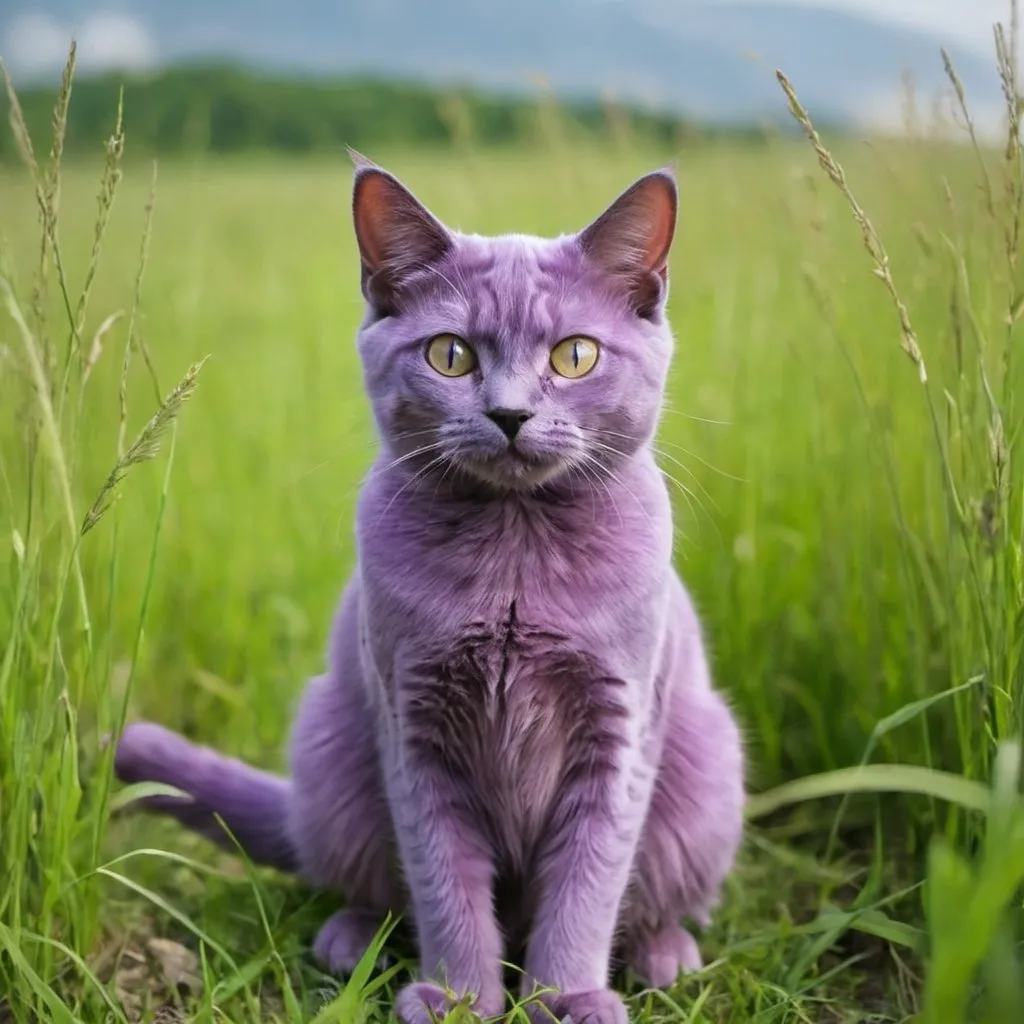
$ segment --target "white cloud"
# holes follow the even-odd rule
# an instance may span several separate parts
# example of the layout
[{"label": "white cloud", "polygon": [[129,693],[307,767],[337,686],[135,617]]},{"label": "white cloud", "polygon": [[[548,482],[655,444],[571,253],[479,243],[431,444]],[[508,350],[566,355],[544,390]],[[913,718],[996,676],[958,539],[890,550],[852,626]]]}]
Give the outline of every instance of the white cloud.
[{"label": "white cloud", "polygon": [[101,12],[86,17],[78,24],[63,22],[47,14],[33,13],[21,15],[8,25],[0,45],[0,54],[15,75],[35,78],[57,74],[65,63],[72,37],[76,38],[78,46],[77,59],[78,67],[85,72],[98,72],[112,70],[146,70],[157,62],[157,48],[150,33],[138,18],[122,14]]},{"label": "white cloud", "polygon": [[91,70],[108,69],[120,69],[141,70],[152,66],[156,62],[157,53],[154,41],[141,21],[126,15],[100,13],[87,19],[82,25],[78,35],[79,59],[83,66]]},{"label": "white cloud", "polygon": [[[1008,29],[1010,17],[1010,0],[795,0],[807,6],[839,8],[928,31],[943,38],[949,44],[960,43],[977,50],[993,52],[993,25],[1001,21]],[[749,3],[762,3],[766,0],[744,0]]]},{"label": "white cloud", "polygon": [[45,74],[62,65],[67,56],[70,33],[66,32],[57,20],[46,14],[27,14],[18,18],[8,26],[3,38],[3,45],[0,51],[6,64],[15,72],[34,76]]}]

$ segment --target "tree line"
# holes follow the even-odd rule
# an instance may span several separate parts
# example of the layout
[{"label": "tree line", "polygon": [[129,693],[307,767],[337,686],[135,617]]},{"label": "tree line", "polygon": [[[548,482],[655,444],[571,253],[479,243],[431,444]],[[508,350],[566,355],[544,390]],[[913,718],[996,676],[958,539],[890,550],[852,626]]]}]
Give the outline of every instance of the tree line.
[{"label": "tree line", "polygon": [[[535,141],[553,133],[596,137],[635,136],[675,144],[720,133],[758,138],[763,133],[757,128],[725,130],[696,125],[676,116],[594,101],[554,103],[550,98],[489,95],[462,88],[448,89],[366,78],[331,81],[277,77],[229,66],[184,66],[143,77],[104,75],[74,81],[64,149],[70,153],[97,152],[112,130],[122,88],[124,100],[124,122],[131,155],[268,151],[303,153],[338,150],[345,145],[372,148],[389,144],[496,145]],[[56,88],[19,89],[19,100],[29,132],[38,148],[47,149]],[[10,162],[18,157],[14,136],[0,131],[0,161]],[[6,120],[10,101],[0,98]]]}]

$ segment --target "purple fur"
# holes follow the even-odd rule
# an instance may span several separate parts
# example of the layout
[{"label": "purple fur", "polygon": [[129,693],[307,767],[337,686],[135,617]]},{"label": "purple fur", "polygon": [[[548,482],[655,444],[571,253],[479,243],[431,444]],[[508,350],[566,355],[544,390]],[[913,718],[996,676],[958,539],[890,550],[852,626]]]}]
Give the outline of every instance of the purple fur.
[{"label": "purple fur", "polygon": [[[406,1024],[419,1024],[449,1006],[445,986],[487,1016],[505,1009],[501,959],[521,955],[527,993],[537,984],[558,990],[544,999],[556,1014],[603,1024],[626,1020],[624,1005],[608,987],[612,965],[621,958],[650,983],[663,987],[701,960],[682,918],[706,922],[741,838],[745,762],[734,718],[710,682],[698,619],[671,562],[672,524],[669,498],[651,449],[673,344],[664,314],[668,253],[675,225],[677,190],[666,170],[644,176],[584,232],[551,240],[514,236],[490,239],[449,232],[390,175],[359,158],[353,201],[367,311],[357,342],[383,449],[361,492],[357,516],[358,567],[341,597],[325,674],[309,683],[291,738],[291,781],[276,779],[142,722],[126,729],[116,754],[119,777],[165,781],[193,795],[150,804],[222,843],[217,812],[251,857],[343,893],[349,906],[324,924],[314,950],[335,971],[351,970],[387,911],[410,915],[418,938],[422,978],[402,991],[396,1009]],[[428,340],[445,332],[467,339],[479,365],[463,377],[444,377],[424,358]],[[559,377],[548,360],[556,342],[580,334],[599,341],[598,363],[582,378]],[[496,411],[524,422],[512,441],[487,413]]]}]

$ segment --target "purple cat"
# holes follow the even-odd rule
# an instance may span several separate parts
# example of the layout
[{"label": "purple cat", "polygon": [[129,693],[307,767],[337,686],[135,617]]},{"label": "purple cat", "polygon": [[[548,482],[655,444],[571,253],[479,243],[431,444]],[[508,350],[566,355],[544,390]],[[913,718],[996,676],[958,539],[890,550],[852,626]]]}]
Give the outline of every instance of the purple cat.
[{"label": "purple cat", "polygon": [[651,450],[673,344],[665,313],[668,253],[675,230],[677,195],[673,176],[662,169],[639,179],[583,232],[551,240],[520,236],[485,238],[448,231],[391,174],[357,157],[353,206],[367,310],[357,341],[383,449],[361,492],[357,517],[358,566],[340,601],[325,674],[310,681],[291,740],[291,779],[267,775],[146,722],[127,727],[116,754],[119,778],[168,782],[192,796],[145,801],[215,841],[225,842],[216,812],[255,861],[298,873],[312,885],[340,890],[348,904],[325,923],[314,944],[317,956],[338,973],[354,967],[388,911],[410,916],[419,942],[421,978],[400,991],[396,1011],[405,1024],[423,1024],[466,995],[484,1017],[506,1008],[501,959],[520,957],[525,993],[547,986],[546,1007],[578,1024],[622,1024],[624,1003],[608,986],[612,965],[623,961],[652,986],[665,986],[702,961],[682,918],[705,924],[741,838],[745,767],[740,734],[726,703],[711,686],[698,618],[671,562],[672,524],[669,496]]}]

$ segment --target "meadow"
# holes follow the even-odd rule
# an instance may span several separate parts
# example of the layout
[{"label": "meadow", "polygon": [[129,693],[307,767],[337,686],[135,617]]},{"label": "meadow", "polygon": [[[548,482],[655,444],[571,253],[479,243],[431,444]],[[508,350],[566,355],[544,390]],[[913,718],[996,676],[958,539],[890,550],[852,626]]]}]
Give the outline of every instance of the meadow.
[{"label": "meadow", "polygon": [[[658,446],[677,512],[676,558],[705,622],[716,678],[740,713],[749,746],[750,826],[743,855],[704,946],[708,967],[664,993],[628,986],[634,1019],[647,1022],[988,1021],[1021,1020],[1024,851],[1019,749],[1024,693],[1024,468],[1020,454],[1023,286],[1018,257],[1024,175],[1015,113],[1008,150],[971,147],[963,132],[936,131],[924,111],[903,140],[829,139],[833,178],[803,137],[654,147],[622,131],[601,147],[552,132],[531,147],[392,147],[368,155],[400,176],[445,221],[466,231],[556,233],[582,227],[639,173],[674,159],[682,201],[669,304],[678,346]],[[338,980],[319,972],[308,948],[333,899],[214,851],[169,823],[130,814],[104,742],[127,719],[149,717],[256,763],[281,768],[291,712],[304,679],[320,670],[333,604],[353,562],[352,507],[376,446],[352,338],[362,311],[350,217],[350,170],[344,156],[192,158],[149,164],[132,158],[130,136],[95,161],[49,162],[50,139],[34,139],[39,170],[0,168],[0,955],[0,1021],[347,1021],[384,1018],[407,963]]]}]

